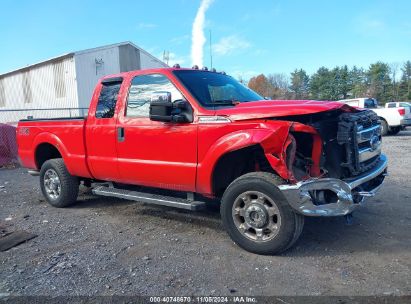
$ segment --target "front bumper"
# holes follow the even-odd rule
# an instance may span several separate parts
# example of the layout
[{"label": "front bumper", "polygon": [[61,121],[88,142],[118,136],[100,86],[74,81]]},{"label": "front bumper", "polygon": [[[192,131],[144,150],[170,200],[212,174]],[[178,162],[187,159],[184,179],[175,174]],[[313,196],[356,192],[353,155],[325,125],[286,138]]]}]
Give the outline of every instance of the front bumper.
[{"label": "front bumper", "polygon": [[306,216],[340,216],[349,214],[355,209],[360,206],[366,197],[374,196],[375,194],[382,185],[384,179],[387,174],[387,169],[388,161],[385,155],[381,154],[380,158],[376,165],[370,170],[354,178],[342,180],[333,178],[323,178],[306,180],[293,185],[280,185],[279,188],[287,199],[290,205],[296,212]]}]

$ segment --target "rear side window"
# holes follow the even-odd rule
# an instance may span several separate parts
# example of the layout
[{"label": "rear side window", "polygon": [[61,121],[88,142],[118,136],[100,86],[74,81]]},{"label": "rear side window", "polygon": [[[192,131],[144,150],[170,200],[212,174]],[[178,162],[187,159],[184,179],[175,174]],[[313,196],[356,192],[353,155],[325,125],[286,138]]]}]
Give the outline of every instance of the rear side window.
[{"label": "rear side window", "polygon": [[372,98],[369,98],[364,100],[364,108],[377,108],[377,104],[376,100]]},{"label": "rear side window", "polygon": [[121,86],[121,82],[108,82],[103,84],[98,101],[95,117],[98,118],[112,118],[114,115],[116,104],[118,97],[119,91]]}]

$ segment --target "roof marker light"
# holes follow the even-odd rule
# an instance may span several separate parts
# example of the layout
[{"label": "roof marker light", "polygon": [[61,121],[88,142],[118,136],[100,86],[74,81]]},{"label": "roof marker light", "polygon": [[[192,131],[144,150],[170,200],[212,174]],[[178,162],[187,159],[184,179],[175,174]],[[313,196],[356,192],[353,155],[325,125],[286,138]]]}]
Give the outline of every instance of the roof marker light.
[{"label": "roof marker light", "polygon": [[175,64],[174,63],[173,68],[175,68],[179,69],[180,67],[180,65],[179,64]]},{"label": "roof marker light", "polygon": [[192,69],[198,70],[199,69],[198,65],[193,65]]}]

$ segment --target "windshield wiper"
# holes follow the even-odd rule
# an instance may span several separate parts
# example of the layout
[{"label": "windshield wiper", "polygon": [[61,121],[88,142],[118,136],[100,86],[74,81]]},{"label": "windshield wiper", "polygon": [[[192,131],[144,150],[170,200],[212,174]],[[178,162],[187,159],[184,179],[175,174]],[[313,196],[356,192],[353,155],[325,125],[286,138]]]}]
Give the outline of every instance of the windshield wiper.
[{"label": "windshield wiper", "polygon": [[237,105],[241,102],[235,100],[227,99],[225,100],[219,100],[213,101],[210,103],[208,104],[213,105]]}]

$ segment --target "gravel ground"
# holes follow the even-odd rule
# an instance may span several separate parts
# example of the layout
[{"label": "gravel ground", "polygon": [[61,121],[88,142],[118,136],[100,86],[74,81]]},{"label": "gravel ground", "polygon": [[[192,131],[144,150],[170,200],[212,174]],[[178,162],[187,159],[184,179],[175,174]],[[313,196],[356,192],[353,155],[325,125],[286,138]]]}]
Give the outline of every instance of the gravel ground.
[{"label": "gravel ground", "polygon": [[261,256],[249,253],[236,246],[222,229],[218,212],[212,210],[195,213],[169,208],[146,205],[128,201],[94,197],[83,192],[77,205],[66,209],[53,208],[45,202],[39,192],[38,177],[31,177],[22,169],[0,169],[0,225],[9,231],[24,230],[35,233],[38,237],[0,254],[0,294],[23,295],[265,295],[411,295],[411,243],[410,239],[411,223],[411,192],[409,186],[409,171],[411,167],[411,131],[403,131],[397,136],[384,137],[384,149],[390,160],[389,176],[383,188],[376,197],[368,200],[366,206],[355,212],[353,225],[347,227],[344,218],[308,218],[302,235],[295,247],[280,256]]}]

